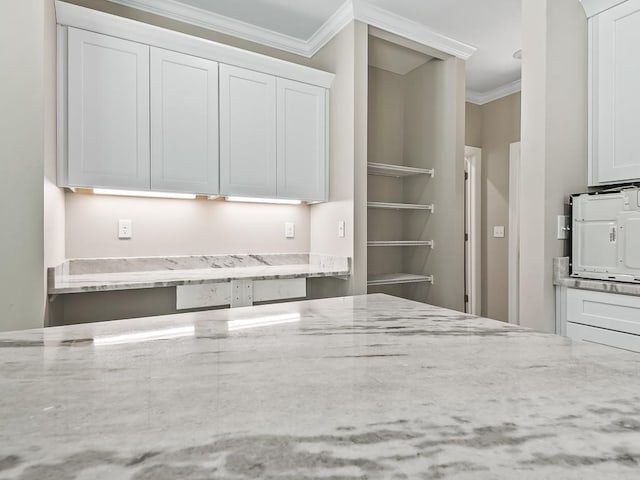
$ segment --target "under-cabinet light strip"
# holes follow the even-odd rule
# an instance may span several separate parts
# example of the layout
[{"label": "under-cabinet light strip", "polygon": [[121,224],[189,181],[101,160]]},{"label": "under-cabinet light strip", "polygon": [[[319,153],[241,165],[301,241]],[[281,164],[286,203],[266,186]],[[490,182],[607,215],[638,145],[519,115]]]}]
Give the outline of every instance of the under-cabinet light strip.
[{"label": "under-cabinet light strip", "polygon": [[135,191],[111,189],[93,188],[93,194],[104,195],[127,196],[147,197],[156,198],[185,199],[195,199],[197,195],[193,194],[166,192]]},{"label": "under-cabinet light strip", "polygon": [[232,196],[226,196],[224,200],[235,202],[261,203],[281,204],[298,205],[302,203],[300,200],[276,199],[262,198],[242,197]]}]

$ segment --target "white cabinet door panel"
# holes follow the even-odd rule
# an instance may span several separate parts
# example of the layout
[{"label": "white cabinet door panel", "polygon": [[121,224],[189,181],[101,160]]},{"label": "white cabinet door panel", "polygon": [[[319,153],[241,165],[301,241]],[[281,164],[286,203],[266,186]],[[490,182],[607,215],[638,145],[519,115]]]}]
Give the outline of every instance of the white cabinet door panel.
[{"label": "white cabinet door panel", "polygon": [[278,138],[277,149],[277,197],[314,201],[326,200],[326,190],[325,89],[285,79],[277,78],[277,134]]},{"label": "white cabinet door panel", "polygon": [[220,193],[226,195],[276,197],[276,77],[227,65],[220,65]]},{"label": "white cabinet door panel", "polygon": [[212,61],[156,48],[151,48],[151,190],[207,194],[218,194],[218,64]]},{"label": "white cabinet door panel", "polygon": [[150,158],[149,139],[149,47],[140,44],[69,27],[68,36],[68,182],[70,186],[110,187],[138,189],[149,189]]},{"label": "white cabinet door panel", "polygon": [[591,117],[593,122],[591,136],[592,162],[592,177],[590,184],[622,182],[640,179],[640,156],[638,152],[638,118],[640,114],[640,58],[637,52],[637,47],[640,43],[640,0],[629,0],[594,17],[591,21],[592,49],[591,55],[592,81]]},{"label": "white cabinet door panel", "polygon": [[636,335],[640,334],[640,297],[568,288],[567,293],[567,321],[573,323]]}]

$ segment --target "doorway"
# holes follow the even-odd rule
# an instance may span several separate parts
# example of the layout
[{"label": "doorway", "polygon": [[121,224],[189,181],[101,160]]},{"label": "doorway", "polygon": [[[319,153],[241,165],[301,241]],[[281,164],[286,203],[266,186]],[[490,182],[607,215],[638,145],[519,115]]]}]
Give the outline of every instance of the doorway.
[{"label": "doorway", "polygon": [[465,312],[477,315],[481,315],[481,182],[481,148],[465,146],[464,172],[465,178],[464,188],[465,196],[465,210],[464,214],[465,222]]}]

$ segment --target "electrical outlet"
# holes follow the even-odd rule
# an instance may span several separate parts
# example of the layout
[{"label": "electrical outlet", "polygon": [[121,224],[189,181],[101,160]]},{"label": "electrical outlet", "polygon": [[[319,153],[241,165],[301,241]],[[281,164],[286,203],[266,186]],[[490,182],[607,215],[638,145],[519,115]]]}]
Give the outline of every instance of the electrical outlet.
[{"label": "electrical outlet", "polygon": [[503,226],[494,226],[493,229],[493,237],[496,238],[504,238],[505,236],[505,227]]},{"label": "electrical outlet", "polygon": [[344,220],[340,220],[339,222],[338,220],[338,237],[340,238],[344,238],[345,236],[345,222]]},{"label": "electrical outlet", "polygon": [[286,222],[285,225],[285,238],[294,238],[295,236],[295,224],[292,222]]},{"label": "electrical outlet", "polygon": [[132,221],[129,219],[120,219],[118,223],[118,239],[132,239]]}]

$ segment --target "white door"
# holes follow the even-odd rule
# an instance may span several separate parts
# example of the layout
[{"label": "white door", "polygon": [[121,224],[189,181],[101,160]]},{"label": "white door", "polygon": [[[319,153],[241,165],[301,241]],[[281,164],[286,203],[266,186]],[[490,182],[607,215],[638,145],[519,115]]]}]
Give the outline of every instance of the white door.
[{"label": "white door", "polygon": [[205,194],[218,194],[218,63],[208,60],[152,47],[150,68],[151,78],[151,190]]},{"label": "white door", "polygon": [[326,201],[326,154],[325,131],[326,126],[325,111],[325,98],[326,92],[323,88],[285,79],[277,78],[277,197],[313,201]]},{"label": "white door", "polygon": [[277,195],[276,184],[276,77],[227,65],[220,65],[220,193],[226,195],[273,197]]},{"label": "white door", "polygon": [[638,123],[638,114],[640,110],[640,60],[637,47],[640,43],[640,0],[628,0],[592,18],[591,22],[592,58],[591,86],[592,90],[591,173],[590,184],[618,182],[640,179],[640,157],[637,153]]},{"label": "white door", "polygon": [[137,189],[150,189],[149,119],[149,47],[144,45],[69,27],[68,34],[68,181],[69,186],[83,186]]}]

